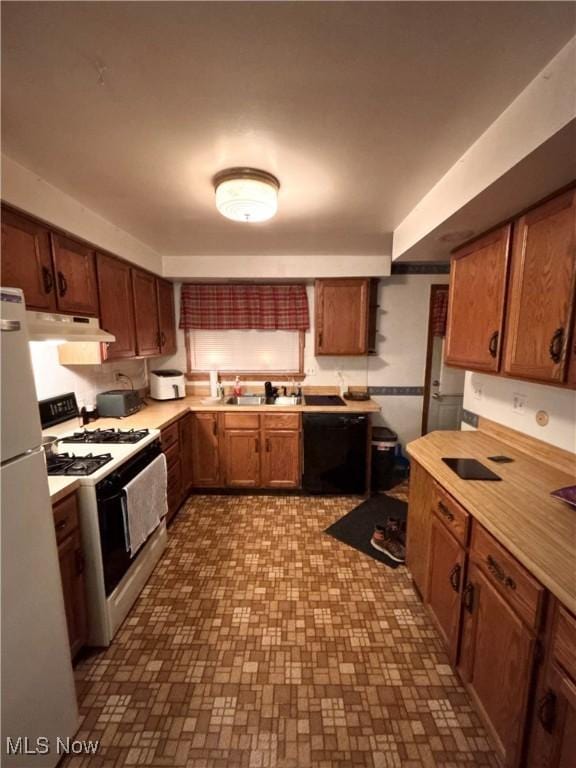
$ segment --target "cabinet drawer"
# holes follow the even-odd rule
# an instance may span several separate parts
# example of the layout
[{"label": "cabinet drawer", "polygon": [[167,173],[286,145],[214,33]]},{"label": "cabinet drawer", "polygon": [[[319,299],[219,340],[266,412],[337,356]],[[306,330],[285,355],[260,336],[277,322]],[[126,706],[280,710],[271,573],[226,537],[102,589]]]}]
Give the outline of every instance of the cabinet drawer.
[{"label": "cabinet drawer", "polygon": [[171,466],[180,461],[179,443],[169,445],[167,448],[164,448],[164,453],[166,457],[167,468],[169,474]]},{"label": "cabinet drawer", "polygon": [[78,511],[77,494],[74,492],[57,503],[53,508],[53,514],[57,541],[59,545],[72,531],[78,528]]},{"label": "cabinet drawer", "polygon": [[451,532],[456,539],[464,546],[467,544],[470,524],[470,514],[462,507],[437,483],[435,483],[435,491],[433,505],[433,509],[438,517]]},{"label": "cabinet drawer", "polygon": [[300,426],[300,415],[297,413],[280,413],[278,414],[263,414],[262,419],[262,425],[264,429],[298,430]]},{"label": "cabinet drawer", "polygon": [[260,425],[259,418],[259,414],[251,413],[234,413],[226,412],[224,415],[224,429],[258,429]]},{"label": "cabinet drawer", "polygon": [[162,448],[166,453],[166,449],[173,445],[178,443],[179,439],[179,431],[178,422],[175,422],[161,430],[161,442]]},{"label": "cabinet drawer", "polygon": [[479,525],[475,523],[473,527],[471,551],[472,558],[476,561],[489,580],[506,599],[523,621],[530,627],[536,629],[539,625],[544,592],[542,585],[506,550],[487,532]]},{"label": "cabinet drawer", "polygon": [[558,610],[556,624],[553,637],[553,654],[554,658],[566,671],[576,682],[576,619],[565,609],[561,607]]}]

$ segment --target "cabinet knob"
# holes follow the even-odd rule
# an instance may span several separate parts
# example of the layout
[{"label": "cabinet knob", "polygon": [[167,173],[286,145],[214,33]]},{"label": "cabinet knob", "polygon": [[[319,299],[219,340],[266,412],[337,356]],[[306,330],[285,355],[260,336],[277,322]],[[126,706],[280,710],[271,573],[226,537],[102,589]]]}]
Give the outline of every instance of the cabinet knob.
[{"label": "cabinet knob", "polygon": [[556,695],[550,688],[542,697],[539,701],[537,707],[537,713],[539,721],[546,732],[552,733],[554,729],[556,718]]},{"label": "cabinet knob", "polygon": [[563,356],[564,338],[564,328],[560,327],[553,334],[549,347],[549,355],[553,362],[557,363],[561,362]]},{"label": "cabinet knob", "polygon": [[454,518],[454,514],[440,501],[438,503],[438,509],[443,516],[450,522],[453,522]]},{"label": "cabinet knob", "polygon": [[488,347],[490,355],[494,358],[496,358],[497,354],[498,345],[499,331],[494,331],[491,336]]}]

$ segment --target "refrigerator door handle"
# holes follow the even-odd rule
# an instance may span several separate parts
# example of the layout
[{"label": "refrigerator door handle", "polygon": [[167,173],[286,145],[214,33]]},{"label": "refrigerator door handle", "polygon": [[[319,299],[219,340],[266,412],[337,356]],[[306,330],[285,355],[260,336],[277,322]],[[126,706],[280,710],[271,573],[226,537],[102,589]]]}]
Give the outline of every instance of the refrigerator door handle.
[{"label": "refrigerator door handle", "polygon": [[21,330],[21,325],[20,321],[4,319],[0,319],[0,331],[5,332],[13,332]]}]

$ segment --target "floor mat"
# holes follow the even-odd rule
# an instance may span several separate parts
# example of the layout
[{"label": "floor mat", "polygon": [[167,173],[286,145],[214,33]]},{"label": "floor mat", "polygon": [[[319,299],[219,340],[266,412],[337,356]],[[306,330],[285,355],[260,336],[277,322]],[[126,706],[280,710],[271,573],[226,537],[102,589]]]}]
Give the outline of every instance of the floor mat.
[{"label": "floor mat", "polygon": [[407,506],[406,502],[384,495],[378,495],[366,500],[328,528],[324,532],[344,543],[393,568],[398,567],[398,563],[383,553],[371,546],[370,541],[376,524],[384,525],[389,517],[397,518],[405,522],[407,513]]}]

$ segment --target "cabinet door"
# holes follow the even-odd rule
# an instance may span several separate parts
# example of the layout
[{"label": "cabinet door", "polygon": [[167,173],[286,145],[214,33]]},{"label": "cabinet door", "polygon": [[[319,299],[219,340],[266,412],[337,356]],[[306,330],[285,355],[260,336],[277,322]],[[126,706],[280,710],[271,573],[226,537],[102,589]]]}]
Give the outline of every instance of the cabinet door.
[{"label": "cabinet door", "polygon": [[320,279],[315,281],[315,308],[316,326],[315,351],[316,355],[363,355],[368,353],[368,318],[369,296],[369,280],[361,278],[349,279]]},{"label": "cabinet door", "polygon": [[565,372],[569,331],[572,314],[576,271],[576,191],[573,190],[531,211],[519,219],[515,225],[508,307],[505,372],[514,376],[545,381],[562,381]]},{"label": "cabinet door", "polygon": [[56,285],[56,297],[58,310],[64,313],[70,313],[94,316],[98,314],[98,299],[95,260],[95,254],[90,248],[67,237],[52,233],[52,252]]},{"label": "cabinet door", "polygon": [[23,289],[27,308],[53,312],[56,308],[56,298],[52,267],[49,231],[42,226],[10,211],[2,210],[1,270],[3,286]]},{"label": "cabinet door", "polygon": [[194,413],[192,473],[194,486],[201,487],[218,487],[220,483],[220,466],[218,444],[218,415],[214,413]]},{"label": "cabinet door", "polygon": [[291,430],[264,430],[263,435],[262,472],[262,486],[268,488],[299,488],[301,483],[301,468],[300,451],[301,439],[299,431]]},{"label": "cabinet door", "polygon": [[518,766],[526,717],[527,699],[532,670],[534,641],[531,633],[474,563],[469,566],[467,582],[464,588],[462,634],[459,669],[461,675],[495,739],[498,753],[505,766]]},{"label": "cabinet door", "polygon": [[503,326],[510,232],[510,226],[506,225],[466,246],[453,255],[451,263],[449,302],[446,336],[445,362],[450,365],[460,366],[475,370],[495,372],[499,370]]},{"label": "cabinet door", "polygon": [[193,481],[193,450],[194,438],[193,434],[194,428],[194,417],[192,413],[188,413],[178,421],[182,482],[182,495],[186,496],[191,488]]},{"label": "cabinet door", "polygon": [[182,502],[182,469],[180,457],[177,455],[171,459],[167,459],[167,501],[168,505],[167,522],[171,522]]},{"label": "cabinet door", "polygon": [[84,576],[84,560],[82,552],[79,529],[77,529],[59,544],[58,551],[67,623],[71,653],[73,658],[86,642],[87,632],[87,621]]},{"label": "cabinet door", "polygon": [[160,341],[156,287],[156,280],[154,276],[142,271],[132,269],[132,281],[137,355],[142,356],[160,355]]},{"label": "cabinet door", "polygon": [[407,565],[415,585],[422,596],[426,595],[429,570],[428,566],[430,529],[432,514],[432,506],[434,499],[434,482],[431,476],[416,462],[412,460],[411,465],[409,492],[409,509],[407,519],[406,558]]},{"label": "cabinet door", "polygon": [[103,329],[115,335],[117,341],[104,345],[103,359],[111,360],[134,357],[136,353],[136,347],[134,313],[132,297],[130,269],[129,265],[113,257],[97,253],[97,276],[100,301],[100,324]]},{"label": "cabinet door", "polygon": [[237,429],[224,431],[224,464],[225,486],[230,487],[260,487],[260,448],[261,440],[259,430],[245,429]]},{"label": "cabinet door", "polygon": [[535,712],[535,717],[528,755],[528,768],[573,768],[576,754],[576,683],[557,665],[553,662],[545,674],[544,684],[538,690]]},{"label": "cabinet door", "polygon": [[451,663],[455,665],[457,661],[461,606],[461,593],[463,584],[465,553],[463,548],[434,514],[431,521],[429,560],[429,573],[426,600],[429,609],[445,642]]},{"label": "cabinet door", "polygon": [[160,350],[162,355],[174,354],[176,351],[176,328],[174,302],[174,288],[172,283],[162,280],[156,280],[160,337]]}]

